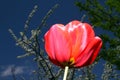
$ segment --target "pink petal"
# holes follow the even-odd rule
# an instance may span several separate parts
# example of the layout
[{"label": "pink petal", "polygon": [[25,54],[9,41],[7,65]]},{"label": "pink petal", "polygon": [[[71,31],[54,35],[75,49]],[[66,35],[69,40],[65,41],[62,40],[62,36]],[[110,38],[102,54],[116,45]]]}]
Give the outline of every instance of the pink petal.
[{"label": "pink petal", "polygon": [[72,50],[71,57],[75,57],[74,58],[78,57],[79,54],[80,56],[80,54],[85,48],[87,44],[87,43],[91,41],[91,39],[93,39],[95,35],[93,30],[91,26],[89,24],[85,23],[81,23],[80,21],[75,20],[71,22],[66,25],[67,30],[69,35],[70,35],[71,45],[72,43],[71,47],[72,45]]},{"label": "pink petal", "polygon": [[70,54],[71,50],[70,45],[67,34],[65,30],[65,26],[60,24],[56,24],[52,26],[50,30],[46,33],[45,38],[45,48],[48,54],[52,61],[53,60],[57,60],[57,62],[63,63],[64,62],[68,62],[70,57]]},{"label": "pink petal", "polygon": [[98,37],[96,37],[89,43],[88,44],[83,52],[80,54],[76,60],[75,65],[75,67],[81,67],[89,65],[93,63],[97,56],[102,45],[102,40]]}]

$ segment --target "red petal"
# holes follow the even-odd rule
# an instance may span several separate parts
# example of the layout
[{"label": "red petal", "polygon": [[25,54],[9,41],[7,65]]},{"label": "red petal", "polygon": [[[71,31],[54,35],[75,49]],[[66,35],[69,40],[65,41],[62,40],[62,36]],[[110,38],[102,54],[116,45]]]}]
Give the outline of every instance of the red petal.
[{"label": "red petal", "polygon": [[93,39],[95,35],[93,30],[91,26],[90,25],[86,23],[82,23],[76,20],[74,21],[73,21],[67,24],[66,26],[69,36],[70,34],[71,45],[72,43],[71,47],[72,45],[72,50],[71,57],[75,57],[73,58],[79,57],[77,56],[81,54],[80,53],[83,51],[87,44],[88,43],[92,40],[90,39]]},{"label": "red petal", "polygon": [[77,57],[79,58],[77,58],[75,63],[75,67],[81,67],[89,65],[93,63],[97,56],[102,45],[102,41],[99,37],[95,37],[87,46],[84,51],[80,54],[81,55]]},{"label": "red petal", "polygon": [[61,24],[57,24],[53,25],[49,31],[45,34],[45,48],[50,59],[53,63],[59,66],[64,67],[64,63],[68,62],[69,64],[70,59],[75,59],[75,64],[74,62],[75,67],[82,67],[93,63],[97,56],[100,49],[102,45],[102,41],[99,37],[95,37],[95,36],[94,32],[92,28],[89,24],[85,23],[82,23],[76,20],[73,21],[69,23],[65,26]]},{"label": "red petal", "polygon": [[60,24],[56,24],[54,25],[53,25],[49,31],[45,34],[45,48],[48,54],[51,59],[52,60],[56,60],[61,63],[66,62],[68,62],[70,57],[71,48],[69,47],[71,47],[69,41],[68,42],[68,37],[66,31],[65,30],[65,26]]}]

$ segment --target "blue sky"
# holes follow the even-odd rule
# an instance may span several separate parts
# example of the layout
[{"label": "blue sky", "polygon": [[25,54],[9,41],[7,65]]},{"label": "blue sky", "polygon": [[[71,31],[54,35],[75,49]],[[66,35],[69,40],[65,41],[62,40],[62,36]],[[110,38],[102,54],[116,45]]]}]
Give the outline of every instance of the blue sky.
[{"label": "blue sky", "polygon": [[[32,74],[32,70],[34,70],[36,66],[34,65],[36,65],[32,60],[32,58],[27,58],[19,59],[15,58],[19,55],[20,55],[24,54],[24,50],[19,47],[16,46],[14,40],[8,31],[9,28],[11,28],[17,36],[19,36],[19,32],[24,30],[24,26],[25,22],[26,21],[29,14],[35,5],[38,5],[38,10],[33,17],[30,24],[30,29],[35,29],[40,23],[43,17],[44,17],[48,10],[52,8],[55,4],[59,4],[60,5],[54,12],[47,21],[47,25],[50,27],[52,25],[56,23],[60,23],[65,24],[71,21],[72,20],[80,20],[83,14],[79,10],[74,4],[74,0],[69,0],[69,2],[66,0],[9,0],[11,1],[5,0],[1,0],[0,3],[0,38],[0,45],[1,43],[0,50],[0,80],[12,80],[11,74],[10,71],[11,68],[14,67],[16,68],[16,72],[15,73],[20,75],[25,74],[31,75]],[[100,33],[101,31],[100,29],[99,31],[95,31]]]},{"label": "blue sky", "polygon": [[[27,73],[31,74],[31,71],[34,70],[35,66],[32,60],[32,58],[27,58],[19,59],[15,58],[19,55],[24,54],[24,52],[21,48],[16,46],[14,40],[8,31],[9,28],[11,28],[17,36],[19,36],[19,32],[24,30],[24,26],[25,22],[26,21],[29,14],[35,5],[38,5],[38,10],[35,14],[31,21],[30,28],[33,29],[37,28],[37,27],[40,23],[40,22],[50,8],[52,8],[56,3],[60,5],[50,17],[47,22],[47,25],[50,26],[56,23],[61,23],[65,24],[72,20],[77,19],[81,19],[80,13],[78,9],[74,4],[74,0],[69,0],[69,3],[68,1],[60,0],[9,0],[1,0],[0,3],[0,29],[0,45],[1,43],[0,50],[0,80],[12,80],[11,74],[10,71],[11,67],[15,67],[17,70],[16,69],[16,74],[20,74],[19,75],[23,74],[27,74]],[[25,70],[27,71],[24,71]]]}]

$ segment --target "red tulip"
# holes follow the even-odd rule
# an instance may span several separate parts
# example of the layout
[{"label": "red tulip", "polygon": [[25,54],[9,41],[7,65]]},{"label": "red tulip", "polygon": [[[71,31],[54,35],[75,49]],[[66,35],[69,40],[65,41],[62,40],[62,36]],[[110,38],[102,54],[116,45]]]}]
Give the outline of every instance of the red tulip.
[{"label": "red tulip", "polygon": [[56,24],[51,27],[50,30],[47,31],[44,37],[45,37],[45,48],[50,60],[50,61],[59,66],[63,68],[66,66],[79,68],[92,64],[95,60],[99,52],[102,45],[102,41],[99,37],[95,36],[94,32],[92,28],[89,24],[80,22],[80,21],[75,20],[73,21],[64,26],[63,24]]}]

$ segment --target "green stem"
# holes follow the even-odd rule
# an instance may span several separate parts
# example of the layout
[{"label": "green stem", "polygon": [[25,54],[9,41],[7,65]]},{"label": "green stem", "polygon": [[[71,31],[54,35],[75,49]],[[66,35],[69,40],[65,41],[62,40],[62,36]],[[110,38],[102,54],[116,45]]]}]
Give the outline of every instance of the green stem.
[{"label": "green stem", "polygon": [[68,72],[69,67],[67,65],[65,68],[63,80],[66,80]]}]

